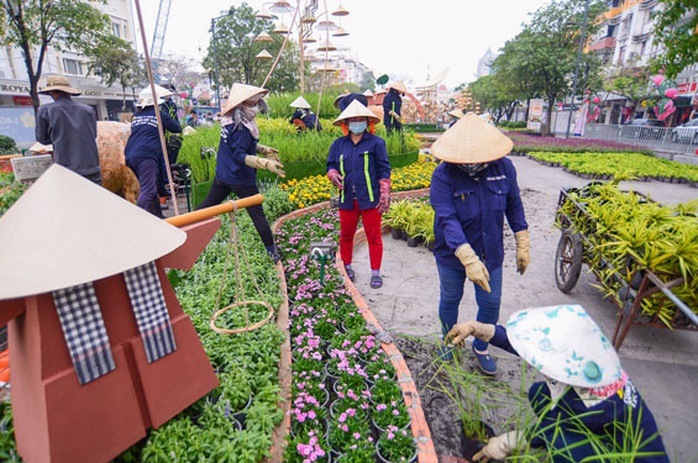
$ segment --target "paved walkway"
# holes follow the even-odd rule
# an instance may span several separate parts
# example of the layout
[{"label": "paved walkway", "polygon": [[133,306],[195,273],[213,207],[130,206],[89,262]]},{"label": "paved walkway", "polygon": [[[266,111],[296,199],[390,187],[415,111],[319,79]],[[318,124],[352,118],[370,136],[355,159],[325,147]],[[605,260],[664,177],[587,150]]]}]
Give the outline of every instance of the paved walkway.
[{"label": "paved walkway", "polygon": [[[556,288],[553,270],[554,256],[560,233],[552,224],[561,187],[586,185],[588,181],[567,173],[558,168],[545,167],[525,157],[513,157],[531,232],[532,262],[524,276],[515,273],[513,236],[509,233],[505,240],[504,288],[500,320],[505,320],[515,311],[523,308],[572,303],[579,303],[588,310],[610,339],[615,327],[617,309],[591,285],[597,283],[585,266],[576,287],[567,296]],[[698,332],[680,331],[633,326],[619,351],[624,367],[636,384],[655,415],[673,463],[698,462],[698,441],[695,437],[698,426],[698,395],[693,393],[698,385]],[[437,316],[438,294],[438,279],[433,256],[424,247],[408,248],[405,242],[384,235],[385,256],[382,271],[385,284],[378,291],[369,287],[368,249],[362,245],[355,250],[354,267],[357,272],[356,286],[384,328],[392,332],[436,339],[440,331]],[[641,192],[658,201],[673,204],[698,198],[698,189],[685,185],[650,182],[622,182],[621,187]],[[461,308],[460,322],[474,318],[474,301],[472,288],[469,284]]]}]

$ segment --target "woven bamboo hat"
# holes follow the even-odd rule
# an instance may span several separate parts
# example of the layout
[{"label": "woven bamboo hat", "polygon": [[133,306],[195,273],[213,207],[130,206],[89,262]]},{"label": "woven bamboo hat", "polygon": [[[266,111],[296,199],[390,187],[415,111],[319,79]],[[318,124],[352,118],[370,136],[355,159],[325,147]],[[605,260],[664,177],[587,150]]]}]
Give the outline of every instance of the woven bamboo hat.
[{"label": "woven bamboo hat", "polygon": [[289,106],[291,107],[305,109],[310,109],[311,105],[306,101],[302,95],[301,95],[292,102]]},{"label": "woven bamboo hat", "polygon": [[337,126],[341,125],[341,122],[347,120],[351,118],[360,117],[365,117],[374,121],[377,123],[380,122],[380,118],[365,106],[361,102],[357,100],[353,100],[342,112],[338,117],[333,123],[333,125]]},{"label": "woven bamboo hat", "polygon": [[467,164],[491,162],[507,155],[513,149],[513,141],[506,136],[498,129],[470,111],[459,119],[454,125],[441,135],[437,141],[432,145],[431,154],[442,161],[458,164]]},{"label": "woven bamboo hat", "polygon": [[265,96],[269,91],[263,88],[240,83],[234,83],[232,87],[228,98],[221,111],[221,115],[224,115],[228,113],[243,102],[248,101],[255,103]]},{"label": "woven bamboo hat", "polygon": [[[152,94],[151,87],[147,86],[139,92],[139,99],[135,106],[142,108],[149,106],[153,106],[155,103]],[[154,85],[157,98],[158,105],[164,102],[164,98],[176,94],[171,90],[156,84]]]},{"label": "woven bamboo hat", "polygon": [[69,94],[79,96],[82,92],[72,86],[70,81],[66,77],[58,75],[54,75],[52,76],[48,76],[46,80],[46,87],[38,91],[38,93],[47,93],[53,91],[60,91]]},{"label": "woven bamboo hat", "polygon": [[403,81],[396,81],[389,85],[389,89],[390,88],[394,89],[404,94],[407,93],[407,89]]},{"label": "woven bamboo hat", "polygon": [[55,163],[42,175],[0,219],[0,253],[2,260],[0,267],[0,300],[41,294],[108,277],[152,261],[167,254],[182,245],[187,238],[184,232],[90,181]]},{"label": "woven bamboo hat", "polygon": [[543,374],[568,385],[587,388],[596,388],[606,386],[620,379],[622,374],[620,361],[614,348],[587,312],[580,305],[562,305],[547,307],[521,310],[512,314],[506,325],[508,338],[512,346],[523,359]]},{"label": "woven bamboo hat", "polygon": [[461,109],[457,108],[448,113],[448,115],[455,117],[459,119],[463,117],[464,114]]}]

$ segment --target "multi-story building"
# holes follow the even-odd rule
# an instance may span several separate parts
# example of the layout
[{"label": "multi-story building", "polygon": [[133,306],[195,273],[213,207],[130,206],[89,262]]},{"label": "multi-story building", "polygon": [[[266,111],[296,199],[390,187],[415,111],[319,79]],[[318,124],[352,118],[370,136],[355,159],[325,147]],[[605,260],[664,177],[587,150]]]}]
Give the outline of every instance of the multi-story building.
[{"label": "multi-story building", "polygon": [[484,76],[490,75],[491,71],[491,67],[493,62],[497,55],[489,48],[488,48],[484,55],[478,60],[476,74],[476,80]]},{"label": "multi-story building", "polygon": [[[16,47],[6,46],[0,49],[0,134],[12,136],[21,146],[34,141],[34,117],[28,77],[21,50]],[[125,94],[117,84],[114,89],[102,85],[99,78],[88,73],[88,61],[86,57],[74,51],[59,51],[49,45],[48,52],[44,60],[41,75],[40,88],[44,85],[46,76],[54,74],[64,75],[70,79],[74,86],[82,90],[83,94],[75,98],[79,102],[92,106],[96,111],[99,120],[117,120],[125,100],[130,111],[136,89],[127,89]],[[114,34],[123,39],[129,41],[135,49],[135,31],[131,0],[109,0],[104,4],[96,2],[92,4],[110,17]],[[40,95],[42,104],[53,101],[49,96]]]}]

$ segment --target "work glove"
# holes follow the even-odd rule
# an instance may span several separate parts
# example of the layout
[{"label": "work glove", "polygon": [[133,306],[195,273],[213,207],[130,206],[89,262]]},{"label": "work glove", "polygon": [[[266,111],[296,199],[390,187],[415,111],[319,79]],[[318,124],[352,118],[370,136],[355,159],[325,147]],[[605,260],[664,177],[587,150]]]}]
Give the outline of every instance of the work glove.
[{"label": "work glove", "polygon": [[465,268],[467,278],[469,279],[479,286],[488,293],[492,292],[489,283],[490,275],[485,265],[481,261],[467,242],[457,248],[455,255],[460,261]]},{"label": "work glove", "polygon": [[343,178],[341,174],[336,170],[334,169],[330,169],[327,174],[327,175],[329,179],[338,189],[342,190],[343,188]]},{"label": "work glove", "polygon": [[399,122],[401,121],[400,115],[396,113],[397,112],[391,110],[390,112],[389,110],[389,115]]},{"label": "work glove", "polygon": [[280,162],[280,159],[278,155],[279,151],[275,148],[259,144],[257,144],[256,149],[257,154],[260,154],[268,159],[278,162]]},{"label": "work glove", "polygon": [[284,165],[279,162],[269,159],[261,158],[256,156],[246,155],[244,161],[247,166],[257,169],[265,169],[285,179],[285,173],[283,170]]},{"label": "work glove", "polygon": [[516,251],[517,271],[519,274],[523,274],[530,263],[530,236],[528,230],[522,230],[515,233],[516,245]]},{"label": "work glove", "polygon": [[472,336],[485,342],[489,342],[495,334],[495,325],[483,323],[475,321],[466,322],[454,325],[450,331],[445,336],[446,341],[450,340],[450,344],[455,346],[463,344],[463,342],[467,337]]},{"label": "work glove", "polygon": [[499,460],[504,460],[514,449],[525,446],[526,444],[523,433],[524,432],[516,431],[510,431],[499,436],[496,436],[489,439],[485,447],[478,452],[473,457],[473,461],[478,462],[487,463],[490,459]]},{"label": "work glove", "polygon": [[378,211],[381,215],[385,213],[389,210],[390,204],[390,195],[391,183],[390,179],[379,179],[380,195],[378,205]]}]

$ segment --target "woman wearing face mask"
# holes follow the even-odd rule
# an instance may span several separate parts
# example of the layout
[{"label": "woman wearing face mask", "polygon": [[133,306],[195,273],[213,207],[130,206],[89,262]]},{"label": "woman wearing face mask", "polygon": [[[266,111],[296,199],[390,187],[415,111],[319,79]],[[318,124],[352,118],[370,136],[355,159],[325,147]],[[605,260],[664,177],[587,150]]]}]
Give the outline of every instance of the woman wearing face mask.
[{"label": "woman wearing face mask", "polygon": [[[258,104],[268,90],[258,87],[236,83],[231,88],[230,95],[221,112],[221,138],[218,149],[216,171],[211,188],[206,197],[195,209],[200,209],[220,204],[232,192],[240,198],[251,196],[259,193],[256,181],[256,169],[266,169],[281,177],[285,177],[282,164],[278,161],[255,156],[261,145],[258,146],[259,131],[255,118],[258,111]],[[262,204],[246,208],[269,254],[276,263],[280,258],[273,240],[271,229],[263,211]],[[268,150],[274,149],[264,147]]]},{"label": "woman wearing face mask", "polygon": [[[505,216],[515,236],[517,245],[516,258],[518,272],[522,275],[530,261],[528,228],[516,178],[516,171],[511,161],[504,157],[512,150],[513,142],[495,127],[473,113],[468,113],[442,135],[432,146],[431,153],[443,162],[433,172],[430,190],[430,200],[435,212],[434,230],[435,234],[434,254],[440,281],[439,316],[444,336],[457,323],[458,308],[463,295],[466,277],[473,282],[477,305],[477,322],[493,324],[498,321],[501,297],[503,253],[503,220]],[[480,370],[489,375],[496,374],[496,363],[488,352],[488,344],[477,338],[472,345]],[[442,348],[441,356],[450,360],[452,354],[449,348]]]},{"label": "woman wearing face mask", "polygon": [[354,237],[360,217],[365,230],[368,244],[371,273],[370,284],[372,288],[381,288],[383,281],[380,272],[383,250],[381,227],[382,214],[389,210],[390,198],[390,177],[391,171],[385,141],[374,134],[374,126],[381,119],[357,100],[353,100],[333,123],[337,126],[341,126],[345,135],[334,141],[330,148],[327,163],[327,176],[340,191],[339,205],[340,223],[340,254],[349,278],[352,282],[356,278],[352,263]]}]

